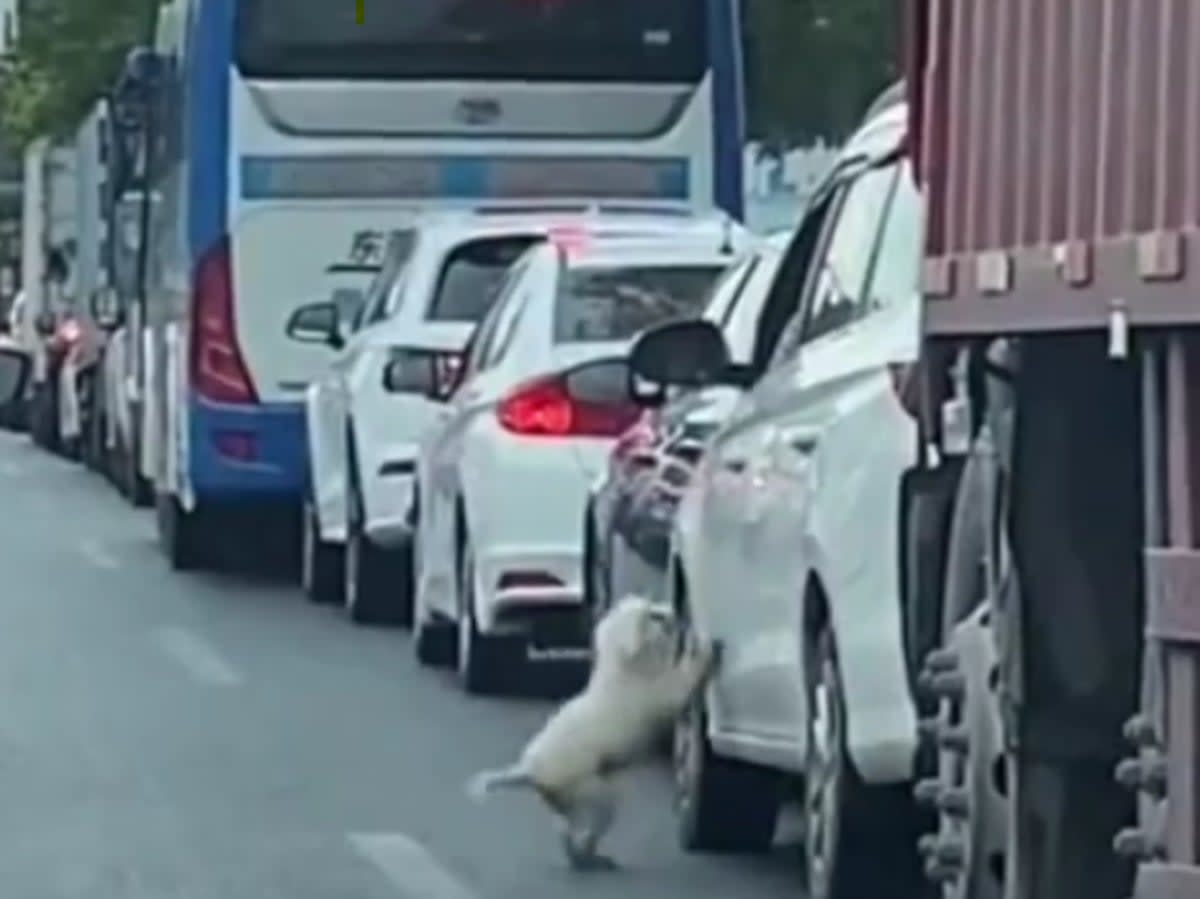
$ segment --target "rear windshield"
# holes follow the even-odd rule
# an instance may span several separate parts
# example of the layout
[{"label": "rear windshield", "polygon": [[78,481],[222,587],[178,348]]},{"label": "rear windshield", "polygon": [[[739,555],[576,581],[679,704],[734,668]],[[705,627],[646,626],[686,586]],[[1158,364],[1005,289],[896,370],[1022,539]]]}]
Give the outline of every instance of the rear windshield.
[{"label": "rear windshield", "polygon": [[471,241],[462,245],[450,253],[443,265],[427,316],[431,321],[478,322],[492,305],[508,269],[538,238],[531,236],[510,237]]},{"label": "rear windshield", "polygon": [[713,283],[723,269],[719,264],[680,266],[581,267],[568,271],[563,278],[554,313],[554,339],[556,343],[625,340],[645,329],[670,319],[699,317],[704,311]]},{"label": "rear windshield", "polygon": [[236,53],[239,69],[250,78],[336,78],[475,79],[698,82],[706,69],[704,4],[695,0],[363,0],[363,21],[356,20],[356,3],[351,0],[243,0],[238,5]]}]

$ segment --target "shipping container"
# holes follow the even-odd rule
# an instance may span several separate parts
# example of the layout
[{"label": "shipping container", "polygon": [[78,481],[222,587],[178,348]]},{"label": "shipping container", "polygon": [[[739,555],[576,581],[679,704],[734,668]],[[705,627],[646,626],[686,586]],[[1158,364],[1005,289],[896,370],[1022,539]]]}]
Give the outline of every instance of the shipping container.
[{"label": "shipping container", "polygon": [[930,335],[1011,333],[1103,327],[1120,315],[1131,325],[1200,324],[1200,4],[1194,0],[916,0],[910,4],[908,67],[913,151],[928,202],[923,279]]}]

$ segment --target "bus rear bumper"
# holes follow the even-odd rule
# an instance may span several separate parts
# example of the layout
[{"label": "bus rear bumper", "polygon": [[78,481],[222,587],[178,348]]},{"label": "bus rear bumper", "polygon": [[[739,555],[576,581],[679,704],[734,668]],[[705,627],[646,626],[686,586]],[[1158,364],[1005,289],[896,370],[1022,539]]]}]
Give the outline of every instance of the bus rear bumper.
[{"label": "bus rear bumper", "polygon": [[214,404],[194,397],[189,408],[189,474],[194,493],[201,499],[261,501],[269,502],[301,500],[307,477],[307,447],[304,406],[299,403],[269,403],[241,406]]}]

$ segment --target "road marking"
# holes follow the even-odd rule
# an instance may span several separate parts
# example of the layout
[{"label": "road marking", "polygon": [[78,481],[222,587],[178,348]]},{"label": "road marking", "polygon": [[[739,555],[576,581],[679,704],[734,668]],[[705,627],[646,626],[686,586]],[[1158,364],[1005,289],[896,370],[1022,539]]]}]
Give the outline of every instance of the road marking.
[{"label": "road marking", "polygon": [[79,551],[86,561],[95,567],[107,570],[117,570],[120,566],[120,562],[98,539],[84,539],[79,546]]},{"label": "road marking", "polygon": [[348,835],[348,841],[354,850],[378,869],[408,899],[480,899],[479,894],[465,884],[436,859],[432,852],[413,839],[401,833],[360,833]]},{"label": "road marking", "polygon": [[163,627],[156,632],[155,637],[161,649],[184,669],[195,680],[205,685],[229,687],[239,685],[242,681],[238,674],[205,639],[187,630],[177,627]]}]

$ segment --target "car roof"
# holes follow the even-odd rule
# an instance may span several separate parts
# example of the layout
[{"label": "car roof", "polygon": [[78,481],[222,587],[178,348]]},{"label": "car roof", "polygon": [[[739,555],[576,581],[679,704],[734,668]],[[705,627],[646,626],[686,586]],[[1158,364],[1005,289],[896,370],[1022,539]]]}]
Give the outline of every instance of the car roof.
[{"label": "car roof", "polygon": [[684,264],[711,264],[723,267],[733,263],[745,254],[746,246],[730,246],[720,239],[703,240],[602,238],[582,247],[569,249],[564,253],[567,268],[586,268],[629,265],[650,266],[666,266]]}]

